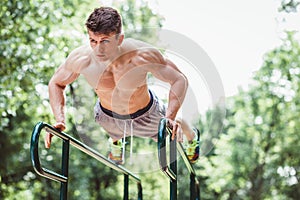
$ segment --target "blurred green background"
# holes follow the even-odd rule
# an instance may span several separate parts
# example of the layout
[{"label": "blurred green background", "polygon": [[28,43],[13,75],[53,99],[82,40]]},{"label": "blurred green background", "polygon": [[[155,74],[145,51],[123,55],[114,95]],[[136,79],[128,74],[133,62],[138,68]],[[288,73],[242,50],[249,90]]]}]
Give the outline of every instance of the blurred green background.
[{"label": "blurred green background", "polygon": [[[202,135],[213,135],[217,141],[213,150],[194,165],[200,182],[202,199],[247,199],[251,200],[268,199],[300,199],[299,173],[300,169],[300,62],[300,45],[295,32],[286,32],[281,45],[265,53],[262,65],[253,78],[254,84],[246,91],[242,90],[236,95],[226,99],[226,116],[224,121],[218,109],[212,109],[200,116],[195,125],[201,130]],[[34,0],[13,1],[5,0],[0,2],[1,32],[0,59],[1,65],[0,94],[0,199],[58,199],[60,184],[38,176],[33,170],[29,155],[31,131],[37,122],[44,121],[50,124],[54,122],[47,95],[47,84],[58,65],[62,62],[71,50],[84,43],[86,31],[84,25],[87,15],[100,5],[97,1],[79,0],[54,0],[50,1]],[[123,176],[113,171],[71,147],[70,170],[69,199],[122,199],[123,189]],[[87,88],[84,82],[80,79],[67,88],[68,108],[68,133],[104,153],[106,149],[105,145],[107,137],[103,131],[94,124],[92,109],[96,98],[91,89]],[[131,0],[117,1],[112,4],[121,12],[124,22],[124,29],[127,37],[133,37],[154,43],[153,29],[148,27],[163,28],[164,17],[151,10],[146,1]],[[139,172],[143,185],[144,199],[169,199],[169,183],[159,170]],[[59,170],[61,154],[60,150],[61,144],[55,138],[51,150],[45,150],[41,141],[40,148],[42,162],[47,168]],[[189,199],[189,178],[186,170],[180,160],[179,167],[178,199]],[[299,1],[283,1],[277,12],[296,12]],[[152,141],[136,139],[135,144],[137,149],[145,147],[155,149],[157,144]],[[131,182],[130,196],[135,199],[137,195],[136,185]],[[221,130],[221,134],[213,134]],[[98,139],[102,143],[95,143]],[[87,134],[81,135],[84,130]]]}]

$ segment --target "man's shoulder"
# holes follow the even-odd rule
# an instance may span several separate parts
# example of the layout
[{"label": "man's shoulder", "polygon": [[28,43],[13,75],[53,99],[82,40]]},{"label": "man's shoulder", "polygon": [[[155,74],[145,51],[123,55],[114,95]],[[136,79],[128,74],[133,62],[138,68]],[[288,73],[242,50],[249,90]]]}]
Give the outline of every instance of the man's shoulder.
[{"label": "man's shoulder", "polygon": [[161,53],[157,48],[150,44],[143,41],[130,38],[129,38],[125,40],[124,39],[123,49],[125,53],[134,52],[136,53],[134,55],[141,57],[140,56],[147,60],[157,59],[161,59],[162,58],[162,54]]},{"label": "man's shoulder", "polygon": [[143,41],[131,38],[126,38],[123,43],[122,47],[123,47],[125,51],[130,51],[142,49],[154,49],[156,48],[152,45]]},{"label": "man's shoulder", "polygon": [[69,55],[67,58],[65,63],[67,68],[73,71],[79,72],[81,69],[88,66],[91,60],[91,56],[92,50],[89,45],[83,45],[79,47],[74,49]]},{"label": "man's shoulder", "polygon": [[85,56],[90,56],[92,52],[92,50],[89,45],[83,45],[81,46],[80,46],[71,51],[71,52],[68,57],[72,57]]}]

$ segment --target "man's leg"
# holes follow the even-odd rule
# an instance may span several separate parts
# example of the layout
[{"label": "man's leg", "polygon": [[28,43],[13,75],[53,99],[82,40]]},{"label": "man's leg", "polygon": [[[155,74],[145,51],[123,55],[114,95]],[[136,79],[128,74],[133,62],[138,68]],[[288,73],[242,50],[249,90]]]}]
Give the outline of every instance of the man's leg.
[{"label": "man's leg", "polygon": [[198,159],[200,154],[200,134],[199,130],[195,128],[191,128],[186,121],[182,120],[175,120],[179,123],[180,123],[183,133],[188,141],[186,147],[185,145],[185,150],[188,157],[191,163],[195,163]]},{"label": "man's leg", "polygon": [[195,134],[193,129],[188,124],[185,120],[180,119],[176,119],[176,120],[181,126],[183,133],[186,137],[187,141],[191,142],[189,141],[191,141],[195,138]]},{"label": "man's leg", "polygon": [[110,137],[108,141],[109,145],[109,149],[108,158],[113,162],[116,164],[122,164],[124,163],[123,154],[123,143],[122,139],[118,140],[115,140],[115,141],[111,138]]}]

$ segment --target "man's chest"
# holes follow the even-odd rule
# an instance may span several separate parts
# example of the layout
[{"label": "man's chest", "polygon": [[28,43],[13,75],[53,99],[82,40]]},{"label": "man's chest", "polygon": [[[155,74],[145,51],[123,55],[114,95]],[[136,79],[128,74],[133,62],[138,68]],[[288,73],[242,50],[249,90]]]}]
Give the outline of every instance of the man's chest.
[{"label": "man's chest", "polygon": [[105,70],[100,74],[97,86],[98,91],[99,90],[125,90],[123,91],[130,90],[134,90],[139,87],[143,85],[145,85],[146,81],[147,73],[143,67],[139,66],[130,63],[128,64],[127,64],[110,67]]}]

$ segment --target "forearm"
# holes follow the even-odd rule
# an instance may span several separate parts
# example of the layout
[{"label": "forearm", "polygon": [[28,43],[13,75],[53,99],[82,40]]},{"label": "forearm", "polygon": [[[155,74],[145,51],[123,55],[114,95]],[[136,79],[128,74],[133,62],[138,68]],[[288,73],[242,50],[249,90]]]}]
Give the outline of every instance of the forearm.
[{"label": "forearm", "polygon": [[60,86],[50,81],[49,86],[49,97],[50,103],[56,122],[60,122],[65,123],[65,99],[64,92],[65,86]]},{"label": "forearm", "polygon": [[166,113],[166,118],[168,118],[174,120],[184,100],[188,86],[188,82],[186,78],[187,77],[182,76],[182,77],[172,84],[170,89],[169,96],[169,100],[168,107]]}]

